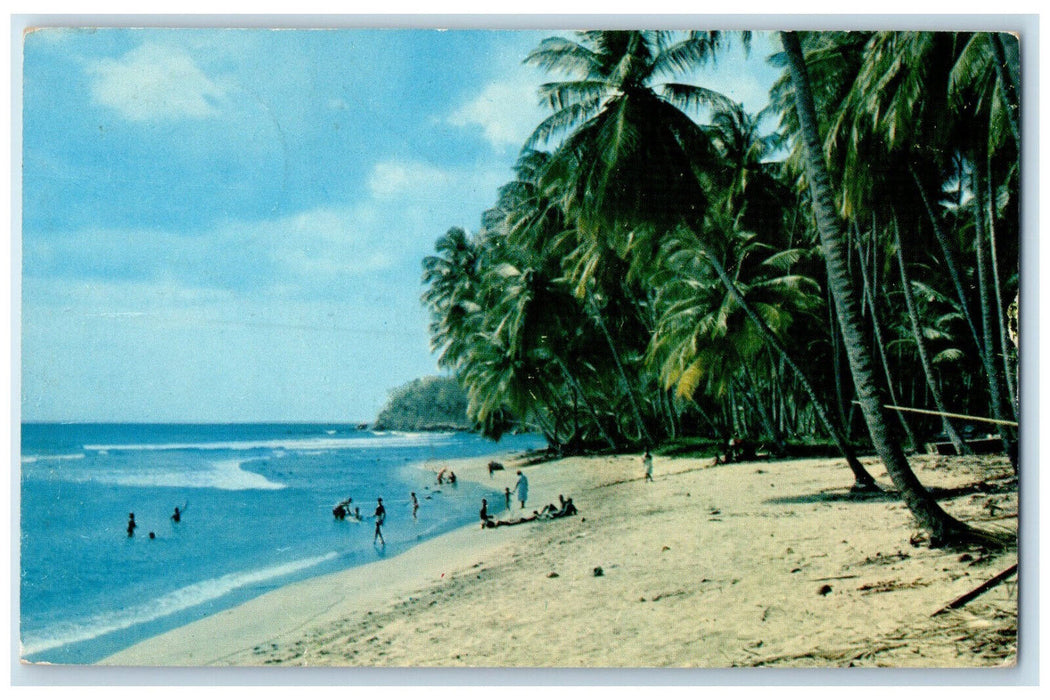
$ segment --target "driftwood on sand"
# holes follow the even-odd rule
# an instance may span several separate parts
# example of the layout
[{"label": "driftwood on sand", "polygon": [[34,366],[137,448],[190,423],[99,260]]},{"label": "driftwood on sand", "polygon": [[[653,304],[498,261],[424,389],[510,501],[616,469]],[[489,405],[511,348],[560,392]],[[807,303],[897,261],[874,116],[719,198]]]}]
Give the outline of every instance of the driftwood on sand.
[{"label": "driftwood on sand", "polygon": [[1018,565],[1014,564],[990,579],[973,589],[952,601],[932,614],[931,617],[939,615],[962,606],[986,592],[992,589],[1014,575],[1017,571]]}]

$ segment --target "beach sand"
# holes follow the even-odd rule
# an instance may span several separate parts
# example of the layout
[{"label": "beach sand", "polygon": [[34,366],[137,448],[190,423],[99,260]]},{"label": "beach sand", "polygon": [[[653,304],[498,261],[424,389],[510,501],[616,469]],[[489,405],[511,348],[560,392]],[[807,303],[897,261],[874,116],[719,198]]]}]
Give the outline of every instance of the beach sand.
[{"label": "beach sand", "polygon": [[[957,610],[936,616],[931,614],[1017,561],[1016,551],[929,549],[902,503],[888,496],[857,500],[848,493],[853,478],[841,459],[769,461],[713,466],[710,459],[655,458],[655,483],[644,483],[640,455],[572,458],[522,467],[531,482],[528,512],[568,495],[581,511],[578,516],[491,529],[469,526],[373,564],[287,586],[238,607],[140,643],[101,662],[110,665],[188,666],[623,667],[689,667],[792,666],[988,667],[1016,664],[1017,588],[1015,577]],[[911,462],[925,486],[944,490],[941,506],[964,521],[998,532],[1017,532],[1017,485],[1006,458],[917,456]],[[505,487],[514,484],[516,464],[490,478],[483,458],[450,464],[459,477]],[[887,487],[891,485],[879,461],[865,460],[870,471]]]}]

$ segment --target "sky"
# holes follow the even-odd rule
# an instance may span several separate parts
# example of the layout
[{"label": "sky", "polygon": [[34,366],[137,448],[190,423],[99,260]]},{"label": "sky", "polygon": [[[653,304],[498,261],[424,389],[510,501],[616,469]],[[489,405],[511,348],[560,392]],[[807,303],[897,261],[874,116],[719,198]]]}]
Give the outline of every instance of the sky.
[{"label": "sky", "polygon": [[[535,92],[550,76],[521,62],[551,31],[465,30],[387,30],[143,29],[43,29],[26,34],[23,45],[21,303],[22,421],[371,421],[394,388],[417,377],[441,373],[429,344],[427,313],[420,303],[422,260],[450,227],[477,230],[482,212],[494,204],[498,187],[509,180],[521,144],[546,114]],[[767,36],[756,36],[749,56],[736,46],[696,78],[758,112],[779,72],[763,61],[774,49]]]}]

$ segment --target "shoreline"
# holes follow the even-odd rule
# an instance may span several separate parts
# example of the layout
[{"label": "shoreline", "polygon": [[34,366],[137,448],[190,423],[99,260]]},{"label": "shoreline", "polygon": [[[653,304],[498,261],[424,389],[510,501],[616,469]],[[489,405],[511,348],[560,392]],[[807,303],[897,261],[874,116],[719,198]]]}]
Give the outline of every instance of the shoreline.
[{"label": "shoreline", "polygon": [[[255,647],[292,634],[306,624],[323,624],[327,614],[336,614],[343,608],[380,607],[392,596],[403,596],[441,578],[447,571],[471,565],[467,561],[503,543],[472,536],[477,525],[466,525],[422,541],[399,553],[345,569],[289,583],[234,606],[143,640],[98,661],[94,665],[161,666],[203,666],[224,665],[225,659],[249,652]],[[449,460],[423,460],[403,465],[400,469],[435,474],[443,467],[456,471],[458,480],[484,486],[488,480],[486,464],[492,460],[502,460],[510,466],[529,452],[508,452]],[[257,640],[252,645],[240,640]]]},{"label": "shoreline", "polygon": [[[395,557],[289,585],[231,609],[145,641],[103,660],[99,665],[166,666],[669,667],[793,666],[995,667],[1016,664],[1017,586],[1001,585],[960,610],[932,618],[933,611],[1015,562],[1016,550],[994,553],[934,550],[914,541],[916,531],[904,506],[892,496],[858,499],[849,496],[850,474],[841,460],[817,459],[710,466],[710,460],[656,457],[656,483],[644,484],[638,456],[570,458],[521,467],[530,478],[529,512],[566,494],[581,508],[579,516],[487,531],[473,524],[426,541]],[[1004,459],[921,456],[913,459],[922,482],[959,493],[941,503],[956,517],[1002,531],[1016,531],[1016,491],[1002,486],[1009,466]],[[446,462],[462,479],[500,486],[513,484],[515,465],[489,479],[484,458]],[[889,483],[880,463],[864,460],[883,485]],[[976,482],[994,485],[992,490],[968,487]]]}]

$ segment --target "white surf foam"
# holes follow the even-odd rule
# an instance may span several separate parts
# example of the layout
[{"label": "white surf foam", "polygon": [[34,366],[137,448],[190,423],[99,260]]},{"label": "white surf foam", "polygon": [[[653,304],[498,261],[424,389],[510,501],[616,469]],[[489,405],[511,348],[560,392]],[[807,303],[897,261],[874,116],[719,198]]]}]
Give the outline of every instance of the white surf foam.
[{"label": "white surf foam", "polygon": [[80,460],[86,456],[82,453],[77,453],[73,454],[47,455],[21,455],[21,464],[33,464],[38,462]]},{"label": "white surf foam", "polygon": [[211,462],[209,469],[193,470],[139,470],[132,472],[112,472],[108,474],[109,483],[122,486],[212,488],[231,491],[255,489],[276,490],[285,488],[284,484],[271,481],[263,475],[244,469],[243,465],[251,461],[231,460]]},{"label": "white surf foam", "polygon": [[244,587],[261,583],[292,574],[317,566],[338,556],[338,552],[330,552],[323,555],[256,570],[230,574],[187,586],[145,603],[116,612],[93,616],[83,621],[59,624],[38,632],[26,634],[22,641],[22,656],[33,655],[70,644],[88,641],[109,633],[156,620],[217,599]]},{"label": "white surf foam", "polygon": [[74,482],[84,483],[89,482],[120,486],[143,487],[210,488],[233,491],[256,489],[263,490],[277,490],[286,488],[285,484],[267,479],[264,475],[244,469],[244,465],[254,460],[220,460],[209,463],[206,467],[193,469],[189,467],[177,468],[166,465],[143,465],[133,469],[121,468],[95,469],[58,475]]},{"label": "white surf foam", "polygon": [[427,445],[447,442],[455,433],[375,433],[370,437],[304,437],[250,441],[236,441],[168,443],[120,444],[97,444],[85,445],[84,449],[90,451],[154,451],[177,450],[222,450],[281,449],[298,451],[307,450],[321,450],[325,451],[360,448],[398,448]]}]

